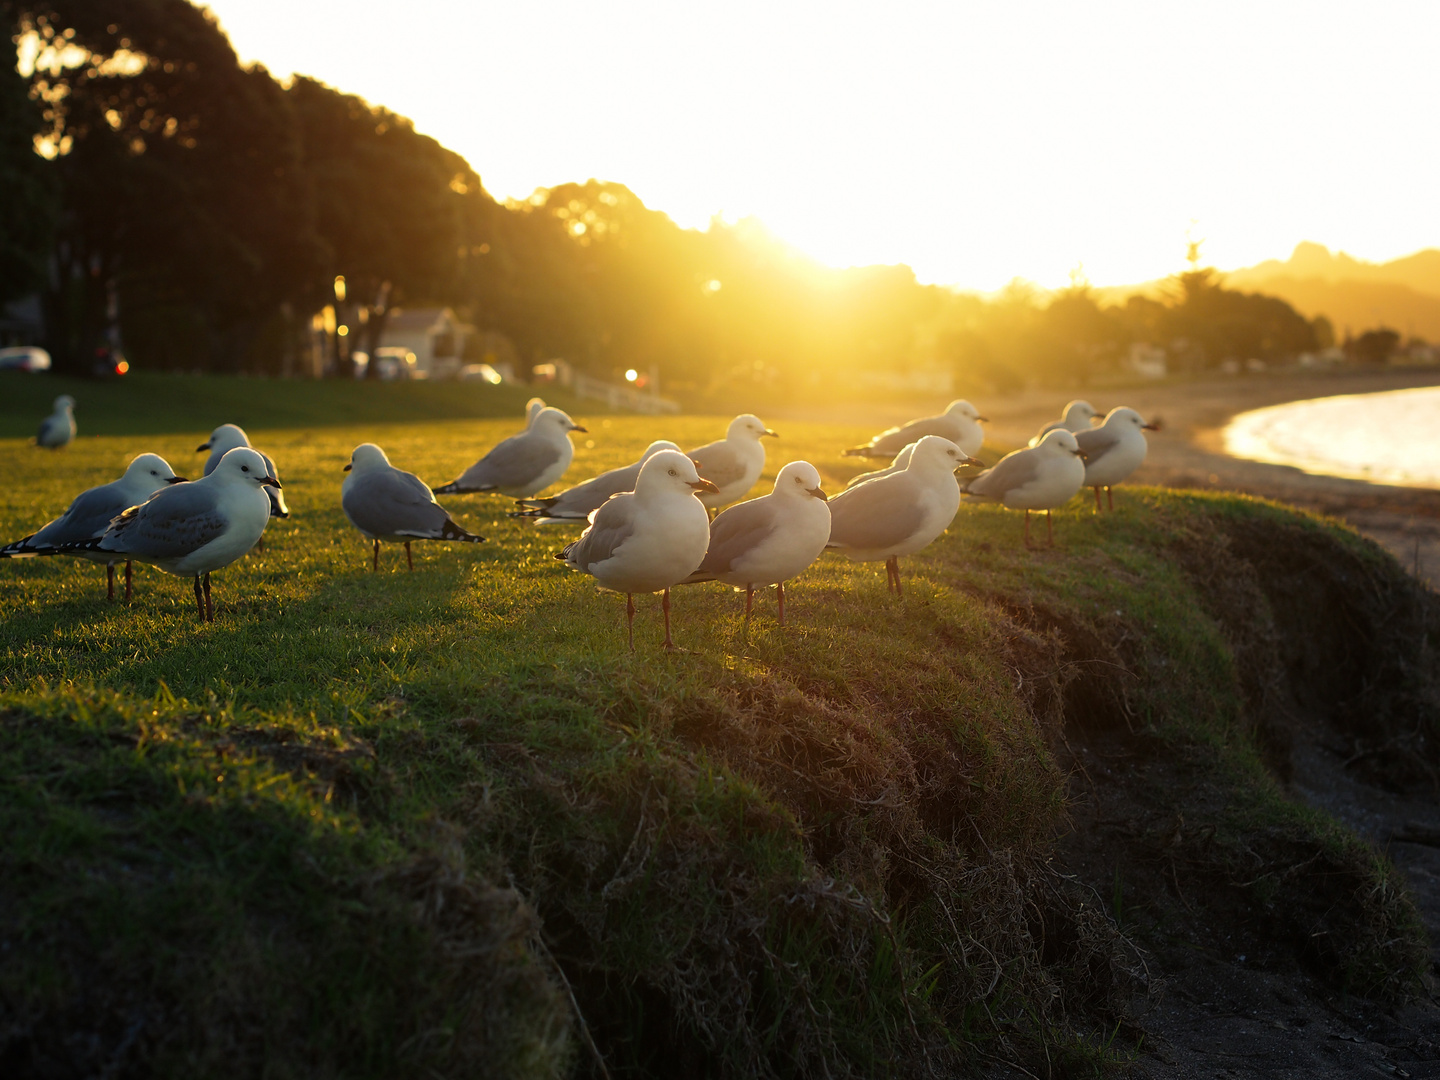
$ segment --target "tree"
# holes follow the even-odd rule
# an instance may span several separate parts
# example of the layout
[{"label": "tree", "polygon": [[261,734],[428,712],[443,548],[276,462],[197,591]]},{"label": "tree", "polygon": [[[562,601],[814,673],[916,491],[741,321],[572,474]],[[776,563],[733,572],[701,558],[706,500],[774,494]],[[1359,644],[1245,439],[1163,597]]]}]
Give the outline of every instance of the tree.
[{"label": "tree", "polygon": [[1399,333],[1391,329],[1383,327],[1366,331],[1347,344],[1347,352],[1352,359],[1358,362],[1374,364],[1384,363],[1395,353],[1400,341]]},{"label": "tree", "polygon": [[[5,209],[0,215],[0,304],[34,292],[43,283],[46,260],[53,241],[58,202],[53,174],[35,150],[33,138],[41,123],[41,111],[29,97],[29,82],[10,64],[0,64],[0,206]],[[6,21],[3,26],[13,35],[19,29]]]}]

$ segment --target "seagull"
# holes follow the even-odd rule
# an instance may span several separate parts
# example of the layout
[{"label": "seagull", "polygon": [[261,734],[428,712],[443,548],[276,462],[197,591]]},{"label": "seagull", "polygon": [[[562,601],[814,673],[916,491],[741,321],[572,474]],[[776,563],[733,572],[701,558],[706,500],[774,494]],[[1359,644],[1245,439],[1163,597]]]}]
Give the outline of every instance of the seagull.
[{"label": "seagull", "polygon": [[634,593],[663,592],[662,607],[665,623],[665,648],[671,649],[669,588],[686,580],[704,561],[710,538],[708,513],[696,495],[715,491],[715,484],[700,477],[694,462],[680,451],[662,450],[650,457],[640,469],[634,492],[615,495],[591,515],[587,530],[555,556],[573,569],[591,574],[602,587],[626,594],[629,644],[633,652]]},{"label": "seagull", "polygon": [[1077,434],[1079,446],[1086,456],[1083,484],[1094,488],[1097,513],[1100,509],[1100,489],[1105,488],[1109,508],[1113,510],[1113,486],[1128,478],[1145,460],[1149,448],[1143,431],[1160,429],[1158,423],[1148,423],[1133,409],[1123,406],[1112,409],[1100,426]]},{"label": "seagull", "polygon": [[784,582],[808,569],[825,549],[831,533],[831,516],[818,470],[807,461],[790,462],[779,471],[772,493],[724,509],[711,523],[709,548],[698,570],[685,580],[689,583],[717,580],[746,592],[745,623],[749,623],[755,587],[777,586],[778,623],[784,626]]},{"label": "seagull", "polygon": [[[229,450],[239,447],[253,447],[243,429],[233,424],[222,424],[211,433],[209,440],[196,448],[196,452],[210,451],[210,455],[205,464],[202,476],[209,476]],[[264,489],[271,502],[271,517],[286,518],[291,514],[282,492],[278,486],[278,473],[272,459],[258,450],[265,464],[267,475],[277,480],[277,487]]]},{"label": "seagull", "polygon": [[50,449],[57,449],[67,445],[75,436],[77,429],[73,414],[75,400],[69,395],[61,395],[54,400],[52,413],[42,421],[34,441],[37,446]]},{"label": "seagull", "polygon": [[890,465],[883,469],[858,474],[850,479],[846,485],[847,489],[864,482],[902,471],[907,467],[912,453],[916,444],[912,442],[905,445],[895,457]]},{"label": "seagull", "polygon": [[522,433],[509,437],[498,444],[454,481],[431,490],[436,494],[494,492],[521,498],[534,495],[559,479],[569,466],[574,452],[567,434],[574,431],[587,432],[587,428],[577,425],[563,410],[543,406]]},{"label": "seagull", "polygon": [[533,424],[535,417],[547,406],[541,397],[536,396],[531,398],[527,403],[526,408],[526,422],[527,429]]},{"label": "seagull", "polygon": [[688,457],[694,461],[700,473],[715,486],[715,491],[701,496],[701,501],[708,510],[715,510],[740,499],[751,490],[764,467],[765,450],[760,441],[765,436],[778,437],[776,432],[766,427],[760,419],[752,414],[742,414],[730,422],[725,439],[710,443],[688,452]]},{"label": "seagull", "polygon": [[1078,492],[1084,481],[1086,469],[1082,459],[1083,453],[1074,433],[1061,429],[1049,432],[1036,446],[1011,452],[992,468],[965,482],[964,494],[1001,502],[1011,509],[1025,509],[1025,545],[1030,548],[1029,515],[1032,510],[1045,510],[1047,517],[1047,534],[1049,546],[1053,546],[1053,528],[1051,510],[1064,504]]},{"label": "seagull", "polygon": [[70,546],[67,550],[101,553],[148,563],[177,576],[193,577],[196,602],[202,622],[213,622],[209,574],[230,564],[255,546],[268,523],[272,507],[264,489],[279,486],[279,481],[268,473],[263,456],[252,448],[240,447],[228,451],[215,469],[201,480],[168,486],[117,516],[101,536]]},{"label": "seagull", "polygon": [[485,538],[469,532],[456,524],[445,509],[438,504],[428,486],[415,475],[392,466],[382,448],[370,442],[356,447],[344,471],[350,474],[343,482],[341,504],[346,517],[368,539],[373,541],[372,571],[377,570],[381,540],[403,541],[409,569],[414,570],[410,544],[413,539],[447,540],[479,543]]},{"label": "seagull", "polygon": [[675,443],[664,440],[657,440],[648,446],[638,461],[626,466],[611,470],[566,490],[554,497],[517,500],[517,505],[525,509],[509,512],[511,517],[531,519],[536,525],[572,522],[583,522],[612,495],[632,491],[643,463],[660,450],[680,450]]},{"label": "seagull", "polygon": [[120,479],[84,491],[74,499],[64,514],[44,526],[35,533],[0,549],[0,558],[19,558],[60,554],[75,554],[107,565],[107,599],[114,599],[115,565],[123,560],[125,568],[125,600],[131,599],[131,561],[106,554],[87,551],[67,550],[65,546],[101,537],[111,520],[128,508],[143,502],[153,494],[170,484],[186,482],[185,478],[177,476],[164,458],[152,453],[144,453],[133,459]]},{"label": "seagull", "polygon": [[1067,403],[1060,420],[1048,423],[1028,442],[1030,447],[1036,446],[1050,430],[1066,430],[1076,433],[1090,429],[1093,419],[1100,414],[1089,402],[1082,400],[1075,400]]},{"label": "seagull", "polygon": [[833,527],[827,546],[858,562],[886,561],[887,590],[902,594],[897,558],[920,551],[943,533],[952,521],[959,507],[960,491],[954,473],[962,464],[975,463],[956,444],[940,436],[928,435],[919,438],[906,469],[847,489],[829,501]]},{"label": "seagull", "polygon": [[967,400],[956,400],[951,403],[943,414],[914,420],[898,427],[893,427],[873,437],[868,444],[843,451],[843,456],[890,457],[899,453],[906,444],[916,441],[926,435],[937,435],[955,443],[964,455],[971,456],[979,452],[983,443],[983,430],[978,424],[988,421]]}]

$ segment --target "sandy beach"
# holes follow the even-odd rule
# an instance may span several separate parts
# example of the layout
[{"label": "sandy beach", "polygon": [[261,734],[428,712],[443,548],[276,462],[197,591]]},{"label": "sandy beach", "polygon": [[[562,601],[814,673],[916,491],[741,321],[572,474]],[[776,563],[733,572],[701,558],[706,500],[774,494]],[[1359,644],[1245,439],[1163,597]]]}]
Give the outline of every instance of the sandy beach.
[{"label": "sandy beach", "polygon": [[[1222,431],[1233,416],[1250,410],[1305,399],[1440,385],[1440,368],[1414,368],[1304,373],[1255,374],[1187,382],[1075,391],[1071,396],[1084,397],[1102,411],[1120,404],[1130,405],[1149,418],[1162,417],[1165,430],[1150,437],[1150,458],[1135,478],[1136,482],[1173,487],[1237,491],[1276,499],[1338,518],[1380,543],[1433,587],[1440,583],[1440,490],[1400,487],[1338,477],[1311,475],[1290,467],[1236,459],[1223,452]],[[1059,396],[1030,393],[984,404],[991,438],[998,446],[1022,445],[1042,424],[1059,416]]]}]

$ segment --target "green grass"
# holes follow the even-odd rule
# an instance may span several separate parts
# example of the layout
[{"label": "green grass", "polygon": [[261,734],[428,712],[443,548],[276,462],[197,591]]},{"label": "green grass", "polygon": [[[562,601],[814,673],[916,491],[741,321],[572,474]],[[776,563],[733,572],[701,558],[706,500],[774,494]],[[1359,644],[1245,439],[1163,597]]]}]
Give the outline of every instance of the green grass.
[{"label": "green grass", "polygon": [[[517,421],[432,418],[501,403],[517,414],[525,394],[467,387],[343,387],[154,377],[81,396],[81,430],[103,430],[102,392],[115,432],[48,454],[14,439],[0,442],[0,527],[6,540],[34,531],[82,488],[114,478],[133,454],[153,449],[185,474],[211,424],[238,418],[278,462],[293,517],[268,529],[265,547],[215,575],[216,622],[197,623],[188,582],[137,566],[134,603],[106,603],[102,568],[70,558],[0,562],[0,828],[1,924],[0,1005],[38,1033],[84,1024],[162,1074],[309,1075],[385,1075],[480,1068],[537,1077],[588,1066],[570,995],[618,1074],[869,1075],[1100,1039],[1114,1028],[1112,1003],[1093,999],[1097,970],[1125,994],[1123,940],[1043,862],[1064,817],[1064,778],[1051,755],[1067,669],[1054,620],[1131,642],[1121,702],[1133,725],[1184,751],[1234,799],[1216,816],[1239,844],[1259,827],[1329,845],[1350,861],[1372,856],[1347,833],[1288,801],[1265,772],[1227,639],[1169,548],[1199,521],[1282,514],[1264,503],[1125,490],[1118,512],[1095,518],[1079,499],[1056,519],[1057,550],[1024,552],[1018,514],[967,505],[945,538],[902,566],[908,595],[890,599],[880,567],[826,557],[787,592],[787,628],[776,626],[768,597],[746,631],[737,594],[709,585],[674,592],[676,654],[662,652],[658,597],[639,601],[634,654],[625,649],[623,601],[552,559],[575,528],[536,528],[503,516],[511,501],[470,495],[443,500],[487,545],[415,544],[415,572],[387,545],[378,574],[338,506],[342,469],[354,444],[369,440],[433,484],[453,477]],[[718,436],[726,418],[598,417],[579,409],[574,479],[631,459],[658,434],[691,446]],[[837,455],[865,431],[786,423],[765,474],[802,455],[836,488],[855,470]],[[1029,920],[1037,911],[1067,928],[1067,946],[1042,953]],[[404,424],[377,420],[400,399]]]}]

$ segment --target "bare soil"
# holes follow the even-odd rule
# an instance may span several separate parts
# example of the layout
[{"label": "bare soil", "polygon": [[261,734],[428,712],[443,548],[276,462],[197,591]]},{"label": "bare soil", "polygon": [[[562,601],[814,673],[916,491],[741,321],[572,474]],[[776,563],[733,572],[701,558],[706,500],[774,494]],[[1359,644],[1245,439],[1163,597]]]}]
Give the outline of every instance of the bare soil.
[{"label": "bare soil", "polygon": [[[1357,762],[1353,742],[1313,710],[1293,718],[1281,767],[1293,795],[1336,816],[1386,852],[1402,873],[1431,934],[1433,965],[1428,998],[1387,1008],[1318,981],[1306,967],[1304,949],[1273,938],[1273,929],[1238,914],[1230,919],[1214,894],[1199,897],[1178,867],[1139,850],[1163,808],[1148,798],[1185,779],[1120,733],[1070,732],[1074,832],[1062,843],[1061,861],[1120,912],[1127,931],[1148,950],[1165,989],[1138,1014],[1133,1075],[1161,1080],[1218,1077],[1249,1078],[1440,1077],[1440,1005],[1433,976],[1440,973],[1440,800],[1433,784],[1400,785]],[[1150,460],[1134,480],[1162,486],[1236,491],[1269,497],[1339,518],[1385,547],[1431,589],[1440,583],[1440,491],[1385,486],[1230,458],[1222,452],[1221,431],[1232,416],[1249,409],[1309,398],[1440,384],[1440,372],[1432,369],[1255,376],[1084,393],[1101,410],[1123,403],[1165,420],[1165,431],[1151,438]],[[1058,412],[1059,400],[1033,394],[985,405],[997,444],[1020,444]],[[1175,821],[1177,844],[1186,826]]]}]

